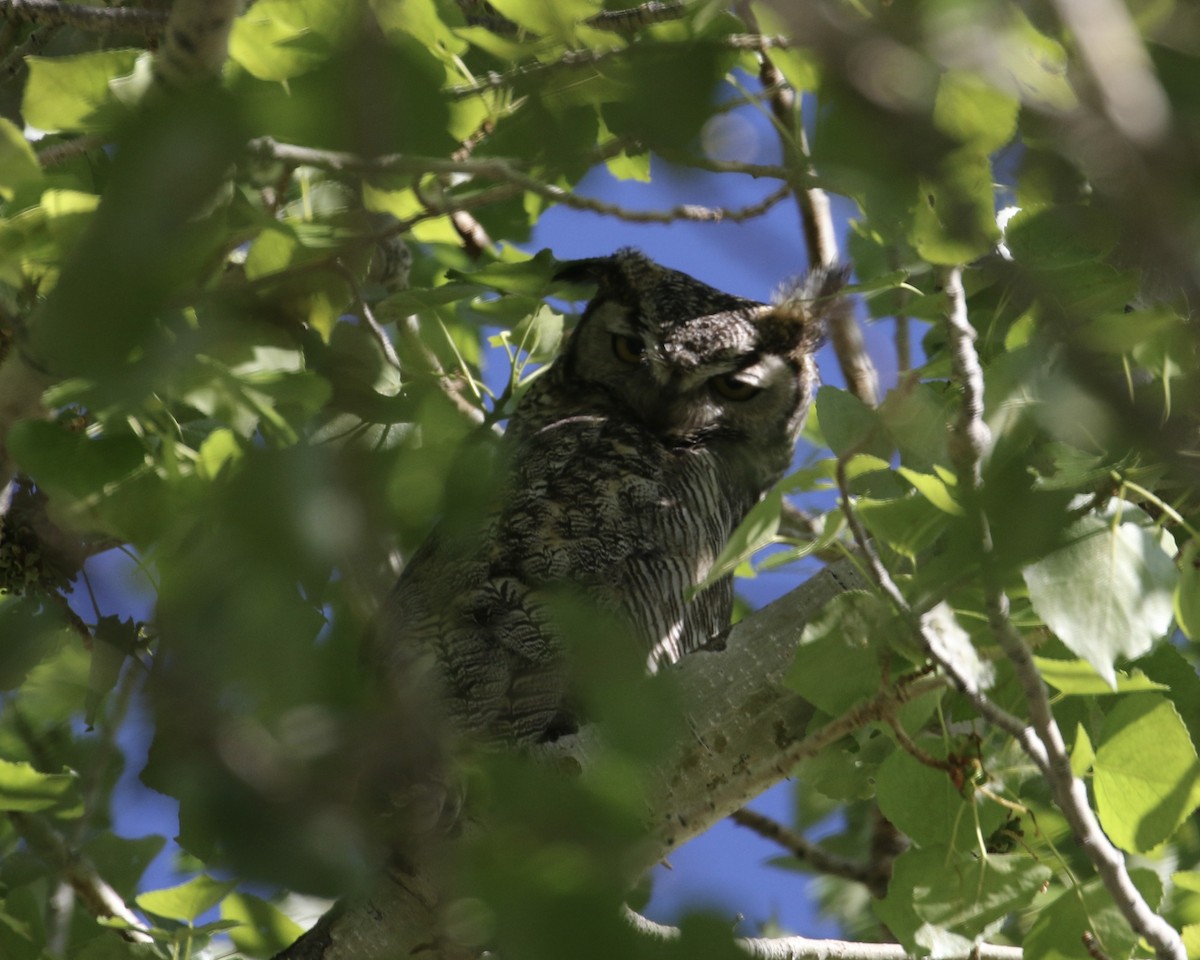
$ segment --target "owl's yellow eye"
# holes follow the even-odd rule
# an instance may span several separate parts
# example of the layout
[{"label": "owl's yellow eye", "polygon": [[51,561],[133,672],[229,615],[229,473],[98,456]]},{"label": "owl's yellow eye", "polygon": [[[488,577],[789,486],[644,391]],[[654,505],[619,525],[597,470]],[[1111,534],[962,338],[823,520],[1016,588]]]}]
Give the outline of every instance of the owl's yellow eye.
[{"label": "owl's yellow eye", "polygon": [[731,373],[712,378],[710,382],[715,392],[720,396],[728,400],[739,401],[749,400],[761,392],[761,387],[751,382],[741,379],[737,373]]},{"label": "owl's yellow eye", "polygon": [[640,364],[645,351],[645,345],[641,340],[635,337],[615,333],[612,338],[612,346],[615,356],[623,362],[631,364]]}]

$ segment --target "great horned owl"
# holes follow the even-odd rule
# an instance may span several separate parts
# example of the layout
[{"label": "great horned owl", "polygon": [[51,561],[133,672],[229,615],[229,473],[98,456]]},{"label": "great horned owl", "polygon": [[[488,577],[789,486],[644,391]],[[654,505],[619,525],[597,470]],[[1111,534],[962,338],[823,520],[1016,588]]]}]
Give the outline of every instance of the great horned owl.
[{"label": "great horned owl", "polygon": [[384,668],[398,684],[412,691],[415,674],[439,686],[451,723],[462,732],[512,742],[549,740],[567,728],[568,641],[553,600],[566,589],[618,625],[645,653],[651,670],[720,639],[729,628],[734,591],[727,576],[689,599],[689,591],[703,580],[737,524],[788,467],[818,377],[812,353],[826,314],[841,307],[842,271],[818,271],[770,306],[726,294],[627,248],[611,256],[567,263],[557,278],[599,287],[558,357],[531,385],[511,418],[503,442],[495,511],[466,528],[443,524],[413,556],[382,611],[378,640]]}]

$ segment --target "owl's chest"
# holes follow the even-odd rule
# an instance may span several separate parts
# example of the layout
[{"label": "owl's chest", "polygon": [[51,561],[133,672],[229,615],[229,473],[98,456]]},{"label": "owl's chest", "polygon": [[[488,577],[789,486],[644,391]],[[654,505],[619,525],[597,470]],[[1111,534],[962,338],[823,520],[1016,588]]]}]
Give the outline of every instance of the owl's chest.
[{"label": "owl's chest", "polygon": [[700,450],[672,450],[636,426],[594,417],[576,417],[554,422],[529,439],[513,462],[506,508],[498,518],[497,544],[530,579],[541,581],[569,580],[586,584],[614,575],[615,569],[629,562],[669,556],[691,563],[718,552],[739,518],[723,487],[723,472],[718,460]]}]

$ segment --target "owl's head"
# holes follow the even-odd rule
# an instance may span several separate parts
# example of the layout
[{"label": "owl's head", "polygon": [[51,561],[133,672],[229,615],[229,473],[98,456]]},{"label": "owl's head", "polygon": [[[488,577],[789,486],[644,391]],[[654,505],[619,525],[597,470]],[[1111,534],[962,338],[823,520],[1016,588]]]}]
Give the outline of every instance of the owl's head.
[{"label": "owl's head", "polygon": [[680,447],[762,441],[762,447],[781,446],[784,469],[818,381],[813,353],[831,311],[845,308],[840,292],[846,280],[845,270],[817,271],[787,290],[769,305],[723,293],[679,271],[660,266],[633,249],[623,249],[611,256],[567,263],[557,277],[574,282],[594,282],[598,286],[560,360],[564,382],[597,387],[669,445]]}]

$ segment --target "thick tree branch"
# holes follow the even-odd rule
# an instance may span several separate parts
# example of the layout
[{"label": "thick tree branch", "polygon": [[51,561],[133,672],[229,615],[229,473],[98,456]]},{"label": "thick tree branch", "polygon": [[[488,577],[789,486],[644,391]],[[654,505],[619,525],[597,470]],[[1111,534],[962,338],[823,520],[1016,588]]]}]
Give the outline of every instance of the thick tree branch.
[{"label": "thick tree branch", "polygon": [[[701,833],[776,782],[788,777],[796,763],[866,724],[887,716],[898,702],[944,686],[942,679],[925,677],[896,691],[886,691],[808,735],[812,706],[780,684],[802,629],[835,595],[868,586],[851,561],[844,560],[829,567],[786,596],[748,617],[732,629],[724,650],[693,654],[670,668],[687,713],[687,731],[668,760],[646,774],[645,807],[648,841],[638,849],[634,871],[647,870],[682,842]],[[398,956],[413,945],[437,942],[438,891],[421,874],[396,876],[367,901],[347,904],[282,954],[279,960],[381,960]],[[571,763],[589,777],[594,731],[586,728],[578,735],[549,745],[541,751],[545,760]],[[453,946],[440,944],[432,957],[456,957]]]},{"label": "thick tree branch", "polygon": [[947,342],[953,373],[962,390],[962,403],[951,434],[950,455],[957,471],[961,501],[977,523],[985,577],[984,585],[990,628],[1013,665],[1028,704],[1033,726],[1017,738],[1043,770],[1055,800],[1071,827],[1074,838],[1092,862],[1118,908],[1135,931],[1153,946],[1160,960],[1184,960],[1186,952],[1178,933],[1151,909],[1132,882],[1123,856],[1106,837],[1091,807],[1084,783],[1072,773],[1068,751],[1050,705],[1047,689],[1033,661],[1030,650],[1009,619],[1009,601],[992,569],[993,546],[988,521],[980,503],[982,464],[991,436],[983,420],[983,374],[974,344],[976,334],[969,321],[960,267],[945,272],[943,284],[950,304],[946,316]]},{"label": "thick tree branch", "polygon": [[136,32],[151,38],[161,33],[167,24],[168,14],[164,11],[119,7],[106,7],[56,2],[58,0],[0,0],[0,15],[10,19],[51,26],[65,26],[95,32]]}]

